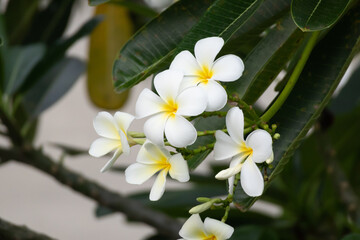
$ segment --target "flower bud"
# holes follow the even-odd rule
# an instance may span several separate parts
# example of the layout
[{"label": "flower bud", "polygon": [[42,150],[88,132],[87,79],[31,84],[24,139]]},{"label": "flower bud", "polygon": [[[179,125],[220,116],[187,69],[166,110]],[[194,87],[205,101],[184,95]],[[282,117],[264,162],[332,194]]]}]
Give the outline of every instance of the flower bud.
[{"label": "flower bud", "polygon": [[209,202],[206,202],[202,204],[196,206],[190,209],[189,212],[191,214],[196,214],[201,213],[205,211],[211,207],[213,203],[212,201],[207,201]]}]

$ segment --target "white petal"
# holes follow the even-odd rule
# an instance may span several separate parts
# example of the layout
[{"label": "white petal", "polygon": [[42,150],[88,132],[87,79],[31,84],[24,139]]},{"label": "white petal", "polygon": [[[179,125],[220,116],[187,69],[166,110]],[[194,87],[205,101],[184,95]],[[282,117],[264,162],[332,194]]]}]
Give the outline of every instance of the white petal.
[{"label": "white petal", "polygon": [[160,171],[155,181],[151,190],[149,198],[151,201],[155,201],[159,200],[162,196],[165,190],[166,178],[167,174],[167,170],[163,170],[161,171]]},{"label": "white petal", "polygon": [[119,128],[120,129],[124,131],[126,133],[130,125],[135,118],[133,115],[127,113],[121,112],[116,112],[114,116],[114,118]]},{"label": "white petal", "polygon": [[213,74],[212,79],[225,82],[229,82],[234,81],[240,78],[241,77],[244,70],[244,63],[238,56],[230,54],[221,57],[216,60],[212,68]]},{"label": "white petal", "polygon": [[204,225],[206,233],[210,235],[211,234],[212,234],[217,237],[215,238],[221,240],[229,239],[232,235],[234,231],[234,228],[229,225],[218,220],[217,220],[210,218],[206,218],[204,222]]},{"label": "white petal", "polygon": [[244,141],[243,135],[244,125],[244,118],[242,110],[237,107],[232,107],[228,112],[226,116],[226,126],[229,133],[229,134],[233,140],[239,144],[243,143]]},{"label": "white petal", "polygon": [[119,157],[122,153],[122,150],[121,149],[117,149],[114,154],[112,158],[108,161],[100,171],[101,172],[103,173],[104,172],[108,170],[113,166],[115,162]]},{"label": "white petal", "polygon": [[189,77],[185,76],[182,81],[180,87],[180,92],[181,92],[186,89],[190,87],[193,87],[198,85],[201,79],[198,77]]},{"label": "white petal", "polygon": [[204,83],[199,84],[199,87],[203,88],[206,93],[207,97],[207,104],[206,111],[217,111],[221,109],[226,105],[227,101],[227,94],[225,90],[220,84],[215,81],[209,79],[208,83],[204,84]]},{"label": "white petal", "polygon": [[140,94],[137,100],[135,108],[136,116],[138,118],[143,118],[160,112],[164,111],[163,107],[165,103],[160,97],[150,90],[146,88],[140,93]]},{"label": "white petal", "polygon": [[181,71],[173,70],[166,70],[162,72],[161,72],[155,76],[154,80],[154,84],[155,88],[159,95],[164,101],[169,102],[174,102],[179,92],[179,88],[182,80],[183,78],[183,74]]},{"label": "white petal", "polygon": [[165,125],[167,121],[169,115],[166,113],[158,113],[147,120],[144,125],[144,133],[148,139],[152,142],[157,145],[164,145],[164,133]]},{"label": "white petal", "polygon": [[163,163],[167,163],[169,158],[171,157],[171,155],[168,150],[161,146],[156,145],[150,142],[149,142],[144,145],[147,152],[153,159],[153,163],[159,163],[159,162]]},{"label": "white petal", "polygon": [[184,224],[180,230],[179,233],[180,236],[187,240],[190,239],[202,239],[204,235],[205,230],[204,225],[199,215],[200,214],[193,214]]},{"label": "white petal", "polygon": [[150,165],[138,163],[134,163],[129,166],[125,171],[125,173],[126,181],[131,184],[141,184],[148,180],[148,179],[161,169],[158,166],[154,165]]},{"label": "white petal", "polygon": [[94,117],[93,125],[96,132],[101,136],[107,138],[115,139],[119,139],[118,130],[116,123],[113,117],[110,113],[106,112],[99,112],[95,118]]},{"label": "white petal", "polygon": [[243,165],[242,168],[240,176],[241,184],[243,189],[247,195],[254,197],[259,196],[263,193],[264,185],[263,177],[259,169],[252,159],[248,158]]},{"label": "white petal", "polygon": [[214,159],[217,160],[223,160],[228,159],[240,153],[240,148],[238,144],[231,139],[231,137],[226,134],[222,131],[218,130],[215,134],[216,141],[214,147]]},{"label": "white petal", "polygon": [[201,67],[206,67],[209,69],[211,69],[216,56],[220,51],[224,44],[224,40],[222,38],[218,37],[210,37],[199,40],[195,45],[194,52],[195,52],[195,56],[197,60]]},{"label": "white petal", "polygon": [[119,130],[120,139],[122,148],[122,152],[126,155],[129,155],[130,153],[130,148],[127,138],[125,134],[122,130]]},{"label": "white petal", "polygon": [[[230,163],[230,168],[233,168],[238,165],[242,164],[242,161],[248,156],[237,156],[235,157],[234,157]],[[233,192],[235,176],[233,176],[229,178],[228,177],[229,193],[232,194],[233,194]]]},{"label": "white petal", "polygon": [[192,87],[186,89],[180,93],[176,100],[176,102],[178,105],[178,109],[176,113],[177,114],[184,116],[196,116],[204,112],[205,109],[207,105],[207,98],[205,93],[202,88],[196,87]]},{"label": "white petal", "polygon": [[228,179],[233,176],[234,176],[241,171],[242,165],[240,164],[238,165],[237,165],[221,171],[214,177],[219,180],[224,180]]},{"label": "white petal", "polygon": [[90,147],[89,152],[90,155],[95,157],[99,157],[103,156],[117,148],[121,148],[121,143],[119,140],[115,140],[104,138],[100,138],[98,139],[97,139],[92,143]]},{"label": "white petal", "polygon": [[187,50],[185,50],[176,55],[174,59],[171,64],[169,69],[173,70],[177,70],[182,71],[184,75],[191,76],[197,75],[197,73],[200,69],[200,67],[194,56]]},{"label": "white petal", "polygon": [[196,141],[197,135],[197,133],[195,127],[187,120],[183,117],[178,115],[173,115],[175,116],[170,116],[167,121],[165,127],[165,135],[167,139],[170,144],[176,147],[185,147],[192,144]]},{"label": "white petal", "polygon": [[246,140],[246,145],[252,148],[253,150],[252,159],[253,157],[254,162],[259,163],[261,163],[265,161],[271,157],[272,151],[272,140],[271,136],[268,132],[264,130],[258,129],[249,134]]},{"label": "white petal", "polygon": [[180,153],[173,155],[169,160],[170,165],[171,163],[171,169],[170,167],[169,173],[172,178],[177,180],[180,182],[185,182],[189,181],[190,177],[189,176],[189,171],[187,163],[184,159]]}]

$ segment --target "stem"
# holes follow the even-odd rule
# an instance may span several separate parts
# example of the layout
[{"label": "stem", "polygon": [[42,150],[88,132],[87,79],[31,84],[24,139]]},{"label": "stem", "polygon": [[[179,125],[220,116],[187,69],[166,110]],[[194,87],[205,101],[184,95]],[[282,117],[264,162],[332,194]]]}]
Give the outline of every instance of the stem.
[{"label": "stem", "polygon": [[249,105],[238,96],[236,95],[229,95],[228,98],[231,101],[236,102],[239,107],[246,112],[253,118],[251,119],[256,121],[260,118],[259,117],[256,113],[252,106],[253,105]]},{"label": "stem", "polygon": [[[197,135],[198,137],[201,136],[214,135],[218,130],[206,130],[204,131],[197,131]],[[226,133],[227,131],[227,129],[221,129],[221,130],[219,129],[219,131],[222,131]]]},{"label": "stem", "polygon": [[55,238],[52,238],[43,234],[35,232],[25,226],[19,226],[9,222],[2,219],[0,219],[0,239],[14,239],[31,240],[35,240],[33,239],[40,240],[52,240]]},{"label": "stem", "polygon": [[129,131],[128,130],[128,135],[129,135],[133,138],[146,138],[145,134],[141,132]]},{"label": "stem", "polygon": [[222,222],[226,222],[227,219],[229,214],[230,209],[230,205],[233,201],[233,196],[235,192],[235,190],[237,186],[240,179],[240,173],[239,173],[235,175],[235,179],[234,180],[232,193],[229,193],[226,199],[227,200],[227,204],[228,204],[226,208],[225,207],[225,211],[224,215],[221,220]]},{"label": "stem", "polygon": [[268,110],[262,115],[261,120],[264,122],[268,122],[275,114],[281,107],[291,92],[297,81],[315,45],[320,32],[316,31],[317,32],[313,32],[300,58],[291,76],[290,77],[288,82],[278,97]]}]

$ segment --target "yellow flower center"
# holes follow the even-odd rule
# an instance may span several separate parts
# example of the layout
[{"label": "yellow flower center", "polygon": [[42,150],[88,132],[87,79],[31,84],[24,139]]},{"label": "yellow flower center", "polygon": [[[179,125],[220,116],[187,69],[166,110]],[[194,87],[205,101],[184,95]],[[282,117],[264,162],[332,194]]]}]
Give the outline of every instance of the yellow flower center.
[{"label": "yellow flower center", "polygon": [[247,146],[244,141],[243,143],[242,141],[242,144],[240,146],[240,152],[245,155],[248,156],[252,155],[253,154],[253,150],[252,148]]},{"label": "yellow flower center", "polygon": [[197,72],[197,76],[199,76],[199,83],[207,84],[209,80],[210,79],[211,79],[213,75],[213,71],[208,68],[207,66],[203,66],[202,69]]},{"label": "yellow flower center", "polygon": [[162,106],[162,110],[165,112],[169,113],[170,117],[174,117],[176,112],[177,112],[178,108],[178,104],[172,99],[168,99],[166,103]]},{"label": "yellow flower center", "polygon": [[210,236],[205,236],[207,237],[202,239],[204,240],[217,240],[216,236],[212,235]]}]

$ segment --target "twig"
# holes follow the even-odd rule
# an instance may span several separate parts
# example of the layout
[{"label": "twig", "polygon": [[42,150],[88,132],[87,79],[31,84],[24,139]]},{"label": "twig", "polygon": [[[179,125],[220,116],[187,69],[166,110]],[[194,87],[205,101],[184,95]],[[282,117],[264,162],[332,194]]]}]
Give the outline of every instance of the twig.
[{"label": "twig", "polygon": [[10,240],[52,240],[55,238],[52,238],[43,234],[35,232],[25,226],[19,226],[6,221],[0,218],[0,239],[5,240],[9,239]]},{"label": "twig", "polygon": [[109,190],[97,183],[86,178],[80,174],[70,170],[65,167],[54,162],[47,156],[39,150],[31,149],[21,150],[0,148],[0,154],[2,161],[10,160],[11,159],[27,164],[40,170],[56,179],[58,181],[78,192],[92,199],[101,205],[126,215],[131,220],[145,223],[155,228],[160,233],[175,239],[178,238],[178,233],[181,226],[180,222],[160,212],[155,211],[145,206],[134,200],[125,197]]}]

